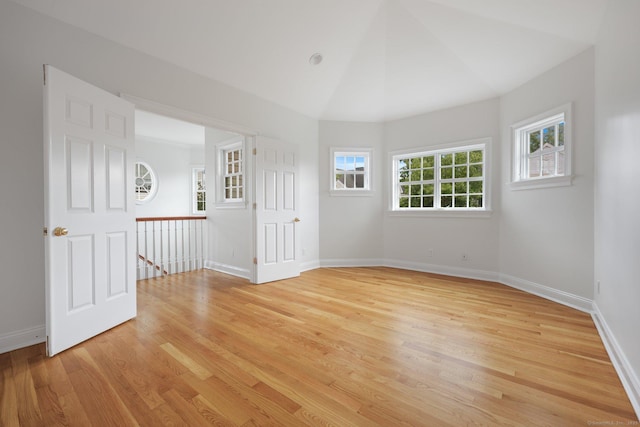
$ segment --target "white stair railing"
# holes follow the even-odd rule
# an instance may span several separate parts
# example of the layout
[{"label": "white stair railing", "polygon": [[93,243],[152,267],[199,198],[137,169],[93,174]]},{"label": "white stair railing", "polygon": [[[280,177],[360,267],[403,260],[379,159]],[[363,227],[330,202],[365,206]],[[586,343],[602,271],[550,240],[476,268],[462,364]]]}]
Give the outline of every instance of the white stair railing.
[{"label": "white stair railing", "polygon": [[204,267],[206,231],[206,216],[186,216],[184,217],[153,217],[137,218],[137,251],[138,255],[137,270],[137,279],[139,280],[200,269]]}]

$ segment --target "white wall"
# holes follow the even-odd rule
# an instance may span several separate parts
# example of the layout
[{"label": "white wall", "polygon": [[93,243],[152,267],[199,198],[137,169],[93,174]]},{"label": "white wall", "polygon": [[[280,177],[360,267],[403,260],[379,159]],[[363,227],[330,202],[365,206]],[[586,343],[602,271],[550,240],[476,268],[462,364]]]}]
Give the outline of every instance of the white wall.
[{"label": "white wall", "polygon": [[150,200],[136,205],[136,217],[185,216],[192,215],[192,168],[197,165],[204,166],[204,147],[194,147],[187,145],[180,145],[156,141],[136,139],[136,160],[146,162],[155,173],[158,187],[155,196]]},{"label": "white wall", "polygon": [[[499,99],[485,101],[386,123],[384,140],[387,152],[410,148],[420,148],[487,137],[492,138],[491,175],[488,180],[493,187],[491,197],[492,215],[488,217],[464,217],[460,218],[427,216],[421,217],[396,216],[386,212],[384,218],[384,256],[391,264],[430,271],[491,279],[497,279],[498,264],[498,244],[500,189],[495,183],[499,182],[500,170],[498,161],[500,153],[498,119]],[[385,158],[385,210],[389,203],[389,174],[390,160]],[[467,261],[462,261],[462,253],[469,255]],[[430,249],[434,255],[429,257]]]},{"label": "white wall", "polygon": [[0,195],[3,207],[0,211],[0,221],[7,226],[0,245],[0,270],[3,276],[0,291],[0,343],[28,344],[31,340],[42,341],[45,321],[44,293],[43,200],[42,64],[49,64],[113,93],[125,93],[249,128],[264,135],[299,144],[301,148],[302,194],[301,214],[306,220],[300,227],[305,251],[302,262],[311,263],[318,259],[319,248],[318,221],[318,125],[316,121],[269,102],[111,42],[42,15],[8,1],[0,1],[0,139]]},{"label": "white wall", "polygon": [[[320,233],[321,237],[320,256],[323,265],[365,265],[369,263],[379,264],[383,256],[383,196],[384,192],[383,179],[385,174],[383,166],[386,157],[383,147],[383,124],[324,121],[320,123],[320,153]],[[373,149],[371,164],[372,173],[371,178],[372,192],[368,195],[331,195],[329,190],[332,175],[330,149],[334,148],[360,148]]]},{"label": "white wall", "polygon": [[[572,303],[583,308],[593,298],[593,196],[594,140],[593,136],[594,106],[594,50],[590,49],[529,82],[501,98],[500,121],[502,136],[502,180],[500,187],[502,198],[500,233],[500,270],[504,282],[519,285],[535,292],[555,294],[560,299],[563,292],[571,295],[563,301]],[[510,125],[569,102],[573,102],[573,185],[566,187],[525,190],[512,190],[507,183],[510,179],[512,144],[510,132]]]},{"label": "white wall", "polygon": [[[205,130],[207,177],[207,216],[209,235],[209,253],[207,266],[214,269],[249,279],[251,278],[253,249],[252,244],[252,214],[250,195],[252,191],[253,169],[252,156],[245,156],[245,169],[244,173],[246,201],[243,206],[231,208],[221,208],[216,205],[216,201],[219,196],[217,192],[216,176],[219,172],[218,167],[217,151],[219,143],[227,143],[245,140],[242,136],[232,136],[228,133],[208,128]],[[251,152],[250,142],[251,138],[246,138],[245,145],[245,155]]]},{"label": "white wall", "polygon": [[636,0],[616,0],[611,3],[596,46],[596,141],[595,148],[596,160],[595,195],[595,280],[600,282],[600,291],[595,293],[595,305],[597,316],[602,324],[610,349],[614,350],[613,360],[620,372],[636,410],[640,415],[640,224],[640,202],[638,182],[640,151],[640,50],[640,27],[637,21],[640,16],[640,3]]}]

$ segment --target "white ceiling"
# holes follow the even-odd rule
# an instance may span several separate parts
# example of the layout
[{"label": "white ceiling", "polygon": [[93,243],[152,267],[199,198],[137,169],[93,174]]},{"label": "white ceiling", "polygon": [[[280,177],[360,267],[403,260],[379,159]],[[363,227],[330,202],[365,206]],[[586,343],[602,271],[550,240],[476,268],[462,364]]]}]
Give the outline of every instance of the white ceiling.
[{"label": "white ceiling", "polygon": [[[593,45],[609,0],[267,0],[191,0],[171,1],[143,0],[13,0],[70,24],[319,119],[366,121],[380,121],[398,118],[488,98],[503,94]],[[321,52],[325,60],[318,66],[311,66],[307,60],[315,52]]]}]

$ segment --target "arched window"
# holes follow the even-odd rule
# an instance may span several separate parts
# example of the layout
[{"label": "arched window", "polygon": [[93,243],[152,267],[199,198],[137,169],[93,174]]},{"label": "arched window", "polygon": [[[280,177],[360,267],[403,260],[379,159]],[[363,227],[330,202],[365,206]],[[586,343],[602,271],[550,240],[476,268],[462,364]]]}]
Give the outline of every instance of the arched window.
[{"label": "arched window", "polygon": [[148,202],[155,196],[157,189],[157,182],[155,174],[149,165],[144,162],[138,161],[135,165],[135,179],[136,203],[140,204]]}]

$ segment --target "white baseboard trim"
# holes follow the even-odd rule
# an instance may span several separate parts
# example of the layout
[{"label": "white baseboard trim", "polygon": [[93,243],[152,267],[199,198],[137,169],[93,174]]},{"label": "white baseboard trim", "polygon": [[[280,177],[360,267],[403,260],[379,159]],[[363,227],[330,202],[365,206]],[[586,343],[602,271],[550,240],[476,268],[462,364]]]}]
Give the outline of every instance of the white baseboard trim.
[{"label": "white baseboard trim", "polygon": [[482,280],[497,281],[498,277],[496,273],[481,270],[444,266],[438,265],[397,260],[377,259],[325,259],[320,261],[320,267],[326,268],[331,267],[386,267],[444,275]]},{"label": "white baseboard trim", "polygon": [[41,325],[35,327],[9,333],[0,335],[0,354],[15,350],[21,348],[41,343],[46,341],[46,329],[45,325]]},{"label": "white baseboard trim", "polygon": [[399,260],[377,259],[324,259],[319,262],[320,267],[365,267],[382,266],[458,277],[497,282],[544,298],[584,312],[591,313],[593,301],[589,299],[519,278],[490,271],[422,263]]},{"label": "white baseboard trim", "polygon": [[337,268],[362,267],[375,267],[384,265],[384,260],[380,259],[324,259],[319,261],[318,265],[322,268],[329,268],[333,267]]},{"label": "white baseboard trim", "polygon": [[491,281],[498,281],[498,274],[490,271],[481,270],[466,268],[422,263],[399,260],[384,260],[383,266],[388,267],[417,271],[471,279]]},{"label": "white baseboard trim", "polygon": [[237,267],[212,261],[205,261],[204,268],[207,269],[216,271],[242,278],[249,280],[251,280],[251,272],[247,269]]},{"label": "white baseboard trim", "polygon": [[508,275],[500,274],[497,281],[507,286],[515,288],[570,307],[584,312],[591,313],[593,301],[589,299],[533,282]]},{"label": "white baseboard trim", "polygon": [[314,261],[309,261],[301,263],[300,266],[300,271],[303,272],[313,270],[319,268],[320,268],[320,261],[318,260],[312,260]]},{"label": "white baseboard trim", "polygon": [[634,370],[612,332],[594,300],[592,307],[592,318],[614,367],[620,379],[634,409],[638,418],[640,418],[640,380],[637,373]]}]

